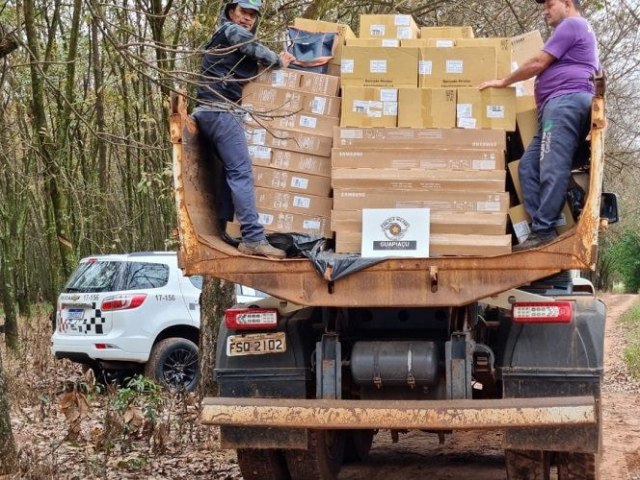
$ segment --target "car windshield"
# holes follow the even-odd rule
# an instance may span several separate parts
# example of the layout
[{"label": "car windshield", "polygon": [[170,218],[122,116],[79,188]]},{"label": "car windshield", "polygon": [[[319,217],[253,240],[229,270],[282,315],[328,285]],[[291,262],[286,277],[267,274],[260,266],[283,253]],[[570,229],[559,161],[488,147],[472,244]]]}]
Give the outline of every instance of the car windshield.
[{"label": "car windshield", "polygon": [[80,264],[65,287],[65,292],[80,292],[87,293],[126,290],[137,290],[163,287],[168,283],[169,273],[168,265],[155,263],[137,262],[103,261],[89,261]]}]

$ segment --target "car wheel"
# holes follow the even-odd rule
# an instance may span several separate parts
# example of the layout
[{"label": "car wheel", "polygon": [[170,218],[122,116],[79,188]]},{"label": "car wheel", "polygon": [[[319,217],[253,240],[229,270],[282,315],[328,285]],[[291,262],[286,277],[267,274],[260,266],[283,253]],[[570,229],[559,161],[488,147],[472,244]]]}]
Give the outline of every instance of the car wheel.
[{"label": "car wheel", "polygon": [[189,340],[182,338],[168,338],[158,342],[153,348],[149,360],[146,365],[144,374],[171,389],[186,391],[193,391],[197,386],[199,378],[198,351],[196,344]]}]

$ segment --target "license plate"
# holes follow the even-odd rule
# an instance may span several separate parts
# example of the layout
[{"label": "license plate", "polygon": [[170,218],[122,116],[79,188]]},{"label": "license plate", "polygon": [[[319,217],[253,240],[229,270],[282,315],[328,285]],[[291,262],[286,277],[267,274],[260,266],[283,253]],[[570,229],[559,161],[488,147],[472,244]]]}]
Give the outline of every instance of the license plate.
[{"label": "license plate", "polygon": [[227,346],[226,350],[227,356],[256,355],[276,353],[281,353],[286,351],[286,337],[284,332],[278,332],[274,333],[253,334],[241,335],[232,335],[227,338]]},{"label": "license plate", "polygon": [[83,319],[84,315],[84,310],[82,309],[71,309],[64,312],[63,313],[63,318],[68,321],[75,322],[81,321]]}]

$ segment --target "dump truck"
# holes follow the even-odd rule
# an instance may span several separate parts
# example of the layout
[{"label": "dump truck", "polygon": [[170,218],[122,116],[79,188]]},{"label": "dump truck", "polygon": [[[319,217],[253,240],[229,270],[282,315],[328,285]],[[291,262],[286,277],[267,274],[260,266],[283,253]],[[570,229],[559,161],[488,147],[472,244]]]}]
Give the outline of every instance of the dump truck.
[{"label": "dump truck", "polygon": [[507,475],[510,479],[548,479],[553,468],[561,479],[596,479],[601,448],[601,390],[606,307],[596,296],[593,285],[573,272],[595,270],[599,231],[605,222],[617,220],[616,199],[603,193],[605,103],[602,87],[593,101],[588,184],[580,216],[573,227],[543,247],[501,255],[383,259],[336,280],[330,260],[323,271],[306,257],[278,260],[244,255],[223,240],[216,217],[215,164],[202,152],[197,126],[187,113],[185,97],[173,95],[170,124],[174,155],[174,176],[180,239],[179,263],[187,275],[209,275],[264,291],[272,297],[257,306],[228,309],[219,331],[215,373],[220,396],[204,399],[201,421],[220,427],[221,447],[237,450],[239,466],[245,479],[334,479],[344,461],[365,460],[376,432],[389,429],[395,440],[400,432],[419,430],[443,437],[457,430],[502,429]]}]

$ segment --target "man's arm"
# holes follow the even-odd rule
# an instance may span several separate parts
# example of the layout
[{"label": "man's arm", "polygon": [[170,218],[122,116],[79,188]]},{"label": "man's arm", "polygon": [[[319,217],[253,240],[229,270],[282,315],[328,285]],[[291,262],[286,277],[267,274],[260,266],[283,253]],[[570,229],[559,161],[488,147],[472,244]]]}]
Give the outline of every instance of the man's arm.
[{"label": "man's arm", "polygon": [[526,80],[538,75],[551,65],[556,59],[555,57],[543,50],[541,50],[538,54],[528,60],[516,70],[506,77],[506,78],[487,81],[480,84],[479,89],[481,90],[492,87],[499,88],[504,88],[518,82]]},{"label": "man's arm", "polygon": [[280,56],[259,42],[253,34],[242,27],[235,24],[229,24],[224,33],[230,45],[238,46],[238,49],[244,54],[257,60],[260,65],[283,67],[289,64],[282,61]]}]

